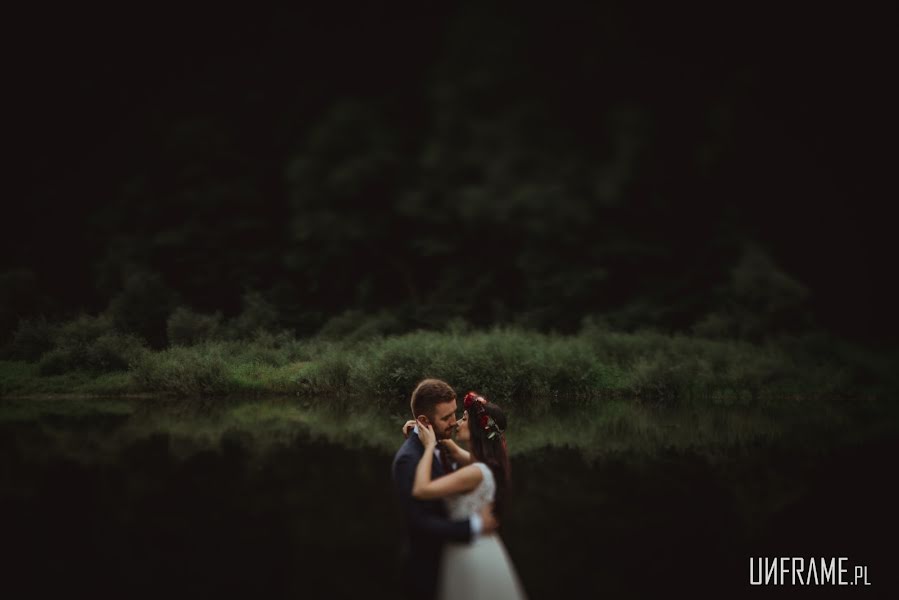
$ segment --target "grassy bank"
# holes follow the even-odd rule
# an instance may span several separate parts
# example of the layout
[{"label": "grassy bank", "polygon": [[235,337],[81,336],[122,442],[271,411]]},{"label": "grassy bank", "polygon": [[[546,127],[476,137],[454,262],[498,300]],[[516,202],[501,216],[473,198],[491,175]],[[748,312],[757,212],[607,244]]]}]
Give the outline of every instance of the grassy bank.
[{"label": "grassy bank", "polygon": [[0,361],[0,396],[32,396],[55,395],[96,396],[112,396],[131,395],[138,391],[134,384],[132,374],[127,371],[116,371],[107,373],[76,370],[54,375],[42,375],[38,364],[25,361]]},{"label": "grassy bank", "polygon": [[355,341],[337,341],[320,338],[298,340],[289,336],[260,333],[248,341],[211,340],[154,351],[132,338],[116,337],[97,326],[94,339],[83,322],[80,333],[72,331],[33,361],[0,361],[0,393],[9,396],[67,393],[100,395],[151,394],[197,397],[258,394],[327,398],[344,406],[361,405],[405,410],[410,392],[420,379],[431,376],[448,380],[461,393],[474,388],[496,400],[536,415],[554,406],[575,407],[589,403],[623,399],[645,405],[672,406],[687,404],[762,407],[819,398],[848,402],[853,398],[884,398],[894,386],[888,360],[830,340],[811,337],[782,339],[762,344],[649,332],[626,333],[586,327],[578,335],[562,336],[512,329],[477,332],[420,332]]}]

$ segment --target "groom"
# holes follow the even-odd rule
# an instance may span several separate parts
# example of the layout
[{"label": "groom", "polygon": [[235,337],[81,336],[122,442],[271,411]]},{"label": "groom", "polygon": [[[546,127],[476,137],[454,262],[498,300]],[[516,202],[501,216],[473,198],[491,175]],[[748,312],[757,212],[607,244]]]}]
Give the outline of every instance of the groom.
[{"label": "groom", "polygon": [[[410,588],[406,590],[412,598],[432,598],[435,591],[444,542],[472,542],[478,535],[494,532],[498,524],[489,507],[466,521],[449,521],[443,500],[418,500],[411,497],[416,468],[425,448],[417,436],[417,425],[396,454],[392,468],[394,484],[407,525],[408,539],[407,575]],[[436,379],[426,379],[419,383],[412,395],[411,406],[416,422],[431,425],[439,441],[449,439],[455,429],[457,404],[455,392],[447,383]],[[432,480],[454,471],[449,456],[444,456],[438,444],[432,466]]]}]

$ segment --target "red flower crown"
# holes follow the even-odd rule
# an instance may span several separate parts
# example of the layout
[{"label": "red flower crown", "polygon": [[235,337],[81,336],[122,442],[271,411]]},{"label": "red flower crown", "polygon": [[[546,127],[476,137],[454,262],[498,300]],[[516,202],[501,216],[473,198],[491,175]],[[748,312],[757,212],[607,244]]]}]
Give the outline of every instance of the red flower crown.
[{"label": "red flower crown", "polygon": [[487,400],[475,392],[471,391],[465,395],[463,402],[464,408],[468,411],[469,415],[477,418],[478,425],[487,433],[487,439],[492,440],[497,436],[503,435],[503,430],[499,428],[495,421],[487,412],[485,407]]}]

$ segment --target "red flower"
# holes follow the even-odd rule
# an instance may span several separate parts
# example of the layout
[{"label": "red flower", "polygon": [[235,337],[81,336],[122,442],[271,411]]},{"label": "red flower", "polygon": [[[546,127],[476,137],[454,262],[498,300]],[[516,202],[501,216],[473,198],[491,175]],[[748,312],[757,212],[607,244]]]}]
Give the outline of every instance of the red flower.
[{"label": "red flower", "polygon": [[485,411],[484,413],[480,415],[479,423],[482,429],[487,430],[489,425],[489,417],[488,415]]},{"label": "red flower", "polygon": [[463,401],[463,404],[466,410],[470,409],[472,405],[476,402],[480,402],[482,404],[486,404],[487,402],[484,398],[475,392],[471,391],[466,394],[466,395]]}]

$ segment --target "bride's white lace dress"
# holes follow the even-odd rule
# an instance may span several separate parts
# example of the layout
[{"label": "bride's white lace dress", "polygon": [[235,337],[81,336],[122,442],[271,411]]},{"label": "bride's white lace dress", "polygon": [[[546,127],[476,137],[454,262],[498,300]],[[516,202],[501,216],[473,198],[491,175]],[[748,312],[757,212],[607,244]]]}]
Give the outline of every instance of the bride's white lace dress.
[{"label": "bride's white lace dress", "polygon": [[[448,543],[445,548],[442,561],[438,595],[441,600],[474,599],[486,599],[497,600],[526,598],[522,586],[504,545],[498,534],[481,535],[470,544]],[[449,515],[453,520],[466,519],[479,512],[487,504],[494,501],[496,490],[496,483],[492,472],[487,465],[476,461],[475,465],[484,473],[480,484],[470,492],[446,499]]]}]

